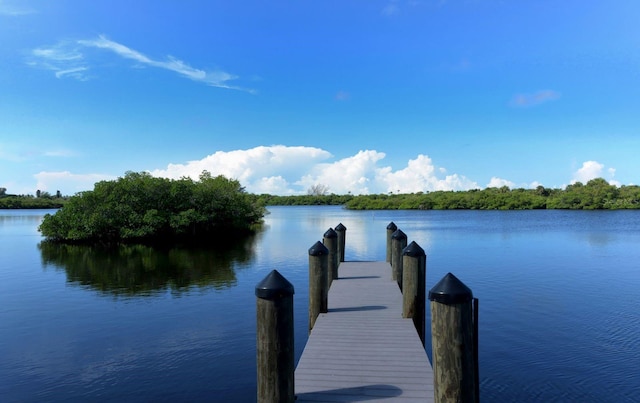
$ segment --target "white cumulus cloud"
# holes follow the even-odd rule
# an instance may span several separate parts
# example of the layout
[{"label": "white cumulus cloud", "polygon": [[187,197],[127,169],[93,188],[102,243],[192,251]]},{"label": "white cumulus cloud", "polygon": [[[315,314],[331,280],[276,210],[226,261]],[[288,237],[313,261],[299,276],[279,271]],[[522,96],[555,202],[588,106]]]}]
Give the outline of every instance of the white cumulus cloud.
[{"label": "white cumulus cloud", "polygon": [[274,176],[270,177],[263,177],[256,181],[253,185],[253,193],[260,194],[270,194],[285,195],[294,193],[289,187],[289,183],[281,176]]},{"label": "white cumulus cloud", "polygon": [[[164,169],[157,169],[150,172],[153,176],[166,177],[176,179],[184,176],[197,179],[202,171],[206,170],[215,175],[223,175],[227,177],[236,179],[252,193],[273,193],[268,190],[270,185],[281,194],[291,193],[296,191],[290,186],[300,179],[300,172],[308,172],[318,163],[331,157],[330,153],[319,148],[298,146],[290,147],[279,145],[273,146],[261,146],[245,150],[236,150],[227,152],[219,151],[207,156],[200,160],[190,161],[184,164],[170,164]],[[306,189],[296,189],[301,191]]]},{"label": "white cumulus cloud", "polygon": [[170,164],[164,169],[157,169],[150,172],[154,176],[167,177],[176,179],[185,176],[197,179],[202,171],[206,170],[215,175],[221,175],[238,180],[250,193],[293,194],[305,194],[310,187],[316,185],[328,186],[330,193],[341,194],[368,194],[396,192],[407,193],[424,191],[447,190],[464,190],[479,187],[476,183],[464,176],[456,174],[446,175],[444,168],[436,167],[428,156],[421,155],[409,161],[406,167],[396,171],[382,164],[386,154],[373,150],[360,150],[357,154],[331,162],[332,155],[327,151],[312,147],[275,145],[226,152],[220,151],[203,158],[182,164]]},{"label": "white cumulus cloud", "polygon": [[386,187],[385,191],[393,193],[397,192],[404,193],[412,193],[424,191],[455,190],[465,190],[479,187],[476,183],[465,177],[457,174],[449,175],[443,175],[446,170],[442,168],[436,168],[431,160],[428,156],[420,154],[415,159],[409,160],[406,168],[393,172],[389,169],[381,175],[381,179]]},{"label": "white cumulus cloud", "polygon": [[602,173],[604,168],[604,165],[596,161],[585,161],[579,169],[574,173],[572,178],[571,183],[582,182],[583,184],[594,178],[602,177]]},{"label": "white cumulus cloud", "polygon": [[[180,163],[170,163],[164,168],[148,171],[152,176],[176,179],[187,177],[197,180],[203,171],[208,171],[214,176],[219,175],[238,180],[248,192],[257,194],[292,195],[306,194],[313,185],[326,186],[333,194],[349,194],[412,193],[445,190],[466,190],[480,188],[476,182],[460,174],[448,174],[446,168],[436,166],[428,155],[419,154],[397,170],[384,163],[387,154],[374,150],[360,150],[356,154],[335,160],[331,153],[318,147],[273,145],[228,151],[218,151],[201,159]],[[92,173],[85,174],[66,171],[56,172],[44,171],[34,175],[37,181],[36,189],[52,192],[60,189],[65,195],[93,189],[95,182],[103,180],[114,180],[117,176]],[[494,177],[489,185],[512,186],[511,182]]]},{"label": "white cumulus cloud", "polygon": [[514,188],[516,185],[512,182],[508,180],[497,177],[492,177],[487,185],[488,188],[491,187],[499,188],[505,186],[509,187],[510,188]]},{"label": "white cumulus cloud", "polygon": [[608,183],[619,186],[619,182],[613,179],[615,174],[615,168],[610,167],[605,170],[605,165],[596,161],[590,160],[584,162],[580,168],[574,172],[571,182],[571,184],[578,182],[585,184],[591,179],[600,178],[608,179]]},{"label": "white cumulus cloud", "polygon": [[371,150],[361,151],[354,156],[348,157],[332,163],[325,163],[316,165],[313,170],[305,175],[295,183],[306,189],[315,184],[322,184],[328,186],[331,193],[340,194],[345,194],[350,192],[354,194],[360,194],[377,193],[376,189],[378,185],[375,180],[380,168],[377,167],[377,162],[384,158],[386,154]]}]

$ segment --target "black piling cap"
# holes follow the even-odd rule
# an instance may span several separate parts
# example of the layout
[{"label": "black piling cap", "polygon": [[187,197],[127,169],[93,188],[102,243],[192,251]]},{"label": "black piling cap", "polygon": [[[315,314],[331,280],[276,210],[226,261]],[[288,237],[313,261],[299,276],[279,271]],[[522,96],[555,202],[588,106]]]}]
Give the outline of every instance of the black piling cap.
[{"label": "black piling cap", "polygon": [[337,234],[334,229],[330,228],[324,233],[324,238],[337,238]]},{"label": "black piling cap", "polygon": [[392,239],[402,240],[402,239],[406,240],[407,238],[406,234],[401,230],[399,229],[395,231],[391,236]]},{"label": "black piling cap", "polygon": [[473,297],[472,291],[456,277],[451,273],[446,274],[429,292],[428,298],[432,301],[434,301],[448,305],[464,303],[471,301]]},{"label": "black piling cap", "polygon": [[256,285],[255,292],[256,297],[263,299],[276,299],[294,295],[294,289],[293,285],[276,270],[272,270],[265,278]]},{"label": "black piling cap", "polygon": [[347,230],[347,228],[341,223],[340,223],[335,227],[335,231],[339,232],[343,232]]},{"label": "black piling cap", "polygon": [[414,241],[412,241],[408,246],[403,249],[402,254],[405,256],[415,257],[426,256],[424,250]]},{"label": "black piling cap", "polygon": [[328,255],[329,251],[327,247],[322,243],[322,242],[318,241],[309,249],[309,255],[311,256],[315,256]]},{"label": "black piling cap", "polygon": [[388,230],[396,231],[397,229],[397,227],[395,223],[394,222],[390,222],[386,228]]}]

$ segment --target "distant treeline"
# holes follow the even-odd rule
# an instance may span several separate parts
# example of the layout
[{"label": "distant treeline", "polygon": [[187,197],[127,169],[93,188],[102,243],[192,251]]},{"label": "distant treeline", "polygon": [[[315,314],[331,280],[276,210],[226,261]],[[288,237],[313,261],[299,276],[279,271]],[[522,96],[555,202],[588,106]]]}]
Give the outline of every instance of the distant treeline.
[{"label": "distant treeline", "polygon": [[409,194],[343,195],[268,196],[262,195],[258,198],[266,205],[323,205],[342,204],[348,209],[362,210],[405,209],[476,209],[480,210],[561,209],[640,209],[640,186],[624,186],[618,187],[610,184],[602,178],[596,178],[584,184],[577,182],[562,189],[555,189],[539,186],[534,189],[511,189],[506,186],[499,188],[474,189],[466,191],[445,191],[423,192]]},{"label": "distant treeline", "polygon": [[281,196],[265,194],[261,194],[256,196],[259,203],[266,206],[282,206],[305,205],[345,205],[355,197],[351,195],[338,195],[334,194],[320,195],[307,195],[285,196]]},{"label": "distant treeline", "polygon": [[[313,194],[289,196],[281,196],[265,194],[244,194],[244,197],[252,200],[251,204],[264,206],[321,205],[342,205],[349,209],[359,210],[406,209],[495,209],[506,210],[529,209],[640,209],[640,186],[611,186],[605,179],[597,178],[583,184],[579,182],[569,185],[564,189],[546,188],[542,186],[532,189],[502,187],[498,188],[474,189],[466,191],[440,191],[405,194],[344,195],[328,194]],[[59,208],[69,202],[67,197],[52,197],[45,193],[44,197],[5,195],[0,195],[0,209]],[[233,188],[231,194],[237,193],[237,189]],[[145,175],[144,180],[151,180]]]},{"label": "distant treeline", "polygon": [[48,197],[36,197],[29,195],[0,195],[0,209],[52,209],[61,208],[66,202],[68,198],[58,197],[54,198]]}]

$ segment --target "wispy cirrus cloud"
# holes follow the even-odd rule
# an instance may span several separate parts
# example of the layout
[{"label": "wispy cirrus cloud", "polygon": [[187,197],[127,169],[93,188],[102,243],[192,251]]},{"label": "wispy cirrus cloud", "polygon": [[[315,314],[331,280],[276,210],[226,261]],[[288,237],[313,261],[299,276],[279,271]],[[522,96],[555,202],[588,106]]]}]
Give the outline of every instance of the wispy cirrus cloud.
[{"label": "wispy cirrus cloud", "polygon": [[73,157],[77,155],[75,151],[67,149],[53,149],[44,152],[43,155],[47,157],[65,158],[69,157]]},{"label": "wispy cirrus cloud", "polygon": [[81,81],[85,81],[90,78],[87,74],[89,68],[79,45],[72,41],[65,40],[48,47],[40,47],[32,50],[27,64],[32,67],[53,71],[57,78],[71,77]]},{"label": "wispy cirrus cloud", "polygon": [[70,149],[60,148],[45,150],[40,149],[37,145],[16,143],[12,144],[4,143],[0,143],[0,161],[19,162],[23,162],[33,160],[42,157],[49,157],[62,158],[75,157],[78,153]]},{"label": "wispy cirrus cloud", "polygon": [[557,91],[551,90],[541,90],[534,93],[525,93],[517,94],[510,100],[510,105],[514,107],[529,107],[541,104],[547,102],[559,99],[561,97],[561,93]]},{"label": "wispy cirrus cloud", "polygon": [[32,51],[34,56],[53,62],[79,62],[84,59],[77,46],[74,46],[74,42],[62,41],[54,46],[46,48],[37,48]]},{"label": "wispy cirrus cloud", "polygon": [[0,161],[7,161],[13,163],[22,162],[26,160],[27,158],[26,156],[15,152],[15,151],[9,149],[1,144],[0,145]]},{"label": "wispy cirrus cloud", "polygon": [[32,14],[36,12],[34,9],[27,7],[22,4],[18,5],[6,1],[0,0],[0,16],[8,16],[12,17],[25,15]]},{"label": "wispy cirrus cloud", "polygon": [[90,68],[83,66],[76,66],[78,67],[73,67],[66,69],[55,70],[55,74],[56,78],[71,77],[77,79],[81,81],[86,81],[89,77],[85,74]]},{"label": "wispy cirrus cloud", "polygon": [[31,53],[31,58],[28,63],[32,66],[52,70],[57,78],[71,77],[82,81],[90,78],[91,63],[86,51],[90,49],[96,49],[110,52],[124,59],[135,61],[137,67],[154,67],[174,72],[185,78],[211,86],[221,88],[245,91],[254,94],[255,90],[230,84],[239,77],[221,70],[206,70],[194,68],[187,63],[170,55],[163,59],[155,59],[127,46],[109,39],[105,35],[101,35],[96,38],[71,41],[61,41],[54,46],[36,48]]}]

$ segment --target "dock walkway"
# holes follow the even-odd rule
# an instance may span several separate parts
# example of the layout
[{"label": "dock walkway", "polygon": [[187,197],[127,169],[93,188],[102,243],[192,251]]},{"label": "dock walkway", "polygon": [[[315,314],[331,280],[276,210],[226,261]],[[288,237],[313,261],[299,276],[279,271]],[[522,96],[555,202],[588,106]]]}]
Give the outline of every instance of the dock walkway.
[{"label": "dock walkway", "polygon": [[432,368],[412,320],[402,318],[402,295],[395,281],[391,280],[391,269],[388,262],[342,262],[339,267],[339,278],[333,280],[328,296],[328,313],[319,315],[295,371],[295,384],[296,402],[358,402],[363,401],[434,402]]}]

